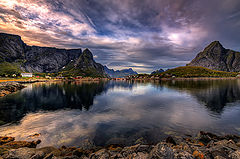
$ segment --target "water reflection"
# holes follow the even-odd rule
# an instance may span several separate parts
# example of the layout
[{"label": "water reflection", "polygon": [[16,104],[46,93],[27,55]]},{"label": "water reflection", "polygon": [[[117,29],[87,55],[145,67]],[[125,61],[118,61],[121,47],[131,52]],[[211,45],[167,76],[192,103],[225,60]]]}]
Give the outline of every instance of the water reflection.
[{"label": "water reflection", "polygon": [[161,82],[160,85],[162,84],[163,86],[181,91],[185,91],[192,95],[194,97],[200,102],[204,104],[207,108],[213,112],[220,114],[223,112],[224,108],[228,103],[232,103],[236,101],[240,100],[240,81],[238,80],[203,80],[201,81],[169,81]]},{"label": "water reflection", "polygon": [[28,87],[17,94],[8,96],[4,98],[0,99],[1,108],[0,113],[0,120],[4,122],[12,122],[17,121],[23,117],[26,113],[31,112],[36,112],[40,110],[54,110],[70,108],[71,109],[80,109],[80,110],[84,109],[88,110],[91,105],[93,105],[93,101],[95,96],[99,95],[106,90],[104,83],[100,82],[96,83],[90,82],[92,83],[79,83],[76,82],[72,83],[41,83],[28,85]]},{"label": "water reflection", "polygon": [[97,145],[116,144],[123,144],[128,145],[133,143],[142,136],[147,143],[155,143],[170,134],[179,135],[188,133],[192,134],[196,133],[200,130],[205,130],[220,133],[239,133],[240,123],[238,122],[240,118],[240,105],[239,100],[240,96],[239,85],[239,81],[235,80],[227,81],[218,81],[183,81],[139,82],[116,82],[112,81],[108,82],[82,83],[42,83],[30,85],[25,89],[15,94],[0,99],[1,109],[0,120],[7,122],[21,121],[16,124],[5,125],[0,127],[0,135],[9,135],[14,136],[18,139],[29,139],[28,136],[37,133],[42,134],[39,138],[43,141],[40,146],[54,145],[59,146],[63,145],[72,146],[80,145],[86,139],[93,141]]}]

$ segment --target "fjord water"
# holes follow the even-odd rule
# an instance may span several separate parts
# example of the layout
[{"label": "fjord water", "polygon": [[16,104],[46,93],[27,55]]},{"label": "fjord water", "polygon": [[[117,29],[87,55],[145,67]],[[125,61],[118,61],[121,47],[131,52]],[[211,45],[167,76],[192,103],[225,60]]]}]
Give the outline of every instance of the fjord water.
[{"label": "fjord water", "polygon": [[[14,136],[18,140],[30,140],[41,139],[42,143],[38,146],[79,146],[84,143],[91,142],[97,145],[119,144],[128,145],[133,144],[139,139],[147,143],[155,143],[165,138],[169,135],[178,136],[183,136],[186,134],[194,135],[201,130],[213,132],[219,134],[233,133],[234,134],[240,134],[240,80],[206,80],[196,81],[190,80],[188,81],[174,81],[128,82],[124,81],[90,82],[70,82],[40,83],[30,84],[24,89],[14,94],[0,98],[0,136]],[[29,137],[35,134],[41,134],[34,137]]]}]

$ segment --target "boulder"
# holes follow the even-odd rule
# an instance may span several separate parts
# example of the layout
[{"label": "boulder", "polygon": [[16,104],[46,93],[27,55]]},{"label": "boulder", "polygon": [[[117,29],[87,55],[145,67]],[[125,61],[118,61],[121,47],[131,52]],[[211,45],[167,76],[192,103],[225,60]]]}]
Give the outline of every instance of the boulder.
[{"label": "boulder", "polygon": [[36,140],[38,141],[30,141],[32,142],[24,141],[15,141],[9,142],[5,144],[2,145],[2,147],[5,147],[9,149],[16,149],[24,147],[32,148],[36,148],[37,145],[41,143],[41,140]]},{"label": "boulder", "polygon": [[149,158],[154,159],[173,159],[174,157],[174,153],[172,149],[168,146],[163,143],[158,143],[152,150],[150,153]]},{"label": "boulder", "polygon": [[[33,148],[25,148],[27,147],[23,148],[9,150],[8,154],[4,156],[4,158],[9,159],[29,159],[31,158],[36,154],[37,150]],[[43,159],[43,156],[42,157]]]}]

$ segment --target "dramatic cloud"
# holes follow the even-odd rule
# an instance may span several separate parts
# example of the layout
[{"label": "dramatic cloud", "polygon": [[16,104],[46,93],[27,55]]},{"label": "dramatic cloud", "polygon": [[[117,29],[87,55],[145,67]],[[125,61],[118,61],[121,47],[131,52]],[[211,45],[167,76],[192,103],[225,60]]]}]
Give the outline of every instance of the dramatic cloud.
[{"label": "dramatic cloud", "polygon": [[240,33],[240,0],[230,0],[226,1],[222,0],[197,0],[193,1],[187,0],[180,0],[176,1],[172,0],[113,0],[28,0],[0,0],[0,31],[20,35],[27,44],[32,45],[48,46],[64,48],[89,48],[93,51],[96,61],[115,69],[119,69],[132,67],[139,72],[150,72],[155,69],[164,68],[169,68],[184,65],[190,61],[197,53],[213,40],[218,40],[226,47],[239,51]]}]

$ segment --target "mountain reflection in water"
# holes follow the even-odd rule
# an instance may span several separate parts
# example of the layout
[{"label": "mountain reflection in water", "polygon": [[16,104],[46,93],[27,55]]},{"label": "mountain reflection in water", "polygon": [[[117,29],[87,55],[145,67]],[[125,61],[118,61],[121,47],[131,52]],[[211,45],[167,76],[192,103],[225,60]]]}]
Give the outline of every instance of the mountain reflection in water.
[{"label": "mountain reflection in water", "polygon": [[240,118],[240,80],[206,80],[204,81],[172,81],[138,82],[118,82],[114,81],[102,82],[71,82],[49,83],[41,83],[31,84],[26,88],[19,92],[2,98],[0,98],[0,123],[5,124],[0,127],[0,136],[5,135],[15,136],[19,140],[33,140],[27,136],[37,133],[41,134],[39,138],[43,141],[40,146],[45,146],[50,145],[59,146],[63,145],[70,146],[79,146],[85,139],[89,140],[97,145],[116,144],[121,144],[128,145],[134,143],[137,139],[142,138],[148,143],[155,143],[168,135],[194,134],[201,130],[210,131],[220,133],[239,133],[240,123],[238,122]]}]

